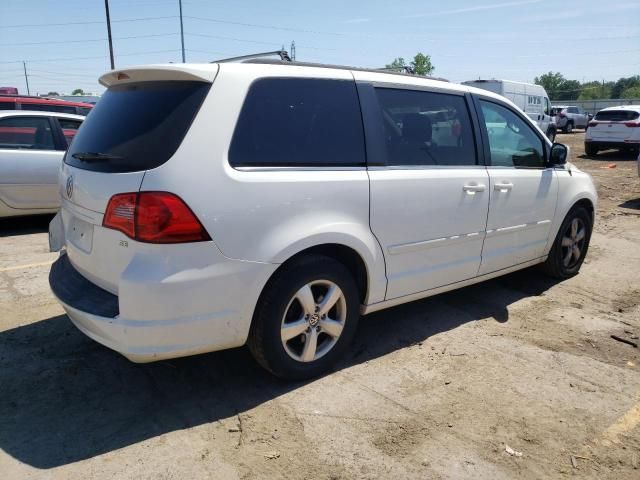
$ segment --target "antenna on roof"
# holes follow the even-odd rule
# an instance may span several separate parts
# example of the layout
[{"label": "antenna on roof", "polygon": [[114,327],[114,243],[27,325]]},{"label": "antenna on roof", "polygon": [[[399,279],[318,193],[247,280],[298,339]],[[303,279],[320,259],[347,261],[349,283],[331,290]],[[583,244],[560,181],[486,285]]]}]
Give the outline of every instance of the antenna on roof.
[{"label": "antenna on roof", "polygon": [[259,58],[272,56],[277,55],[280,57],[280,60],[290,62],[292,61],[287,51],[283,49],[279,50],[260,53],[227,58],[218,60],[216,60],[209,63],[225,63],[242,62],[248,60]]}]

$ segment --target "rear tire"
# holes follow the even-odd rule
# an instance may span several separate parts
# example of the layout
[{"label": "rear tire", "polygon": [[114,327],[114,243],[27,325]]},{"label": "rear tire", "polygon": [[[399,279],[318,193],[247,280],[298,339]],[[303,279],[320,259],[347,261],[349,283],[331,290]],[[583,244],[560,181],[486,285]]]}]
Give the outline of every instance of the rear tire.
[{"label": "rear tire", "polygon": [[571,134],[573,131],[573,124],[572,122],[568,122],[563,131],[567,134]]},{"label": "rear tire", "polygon": [[593,156],[597,155],[598,152],[598,148],[590,143],[585,142],[584,149],[585,149],[585,153],[589,156]]},{"label": "rear tire", "polygon": [[319,255],[310,255],[295,260],[283,267],[267,285],[260,298],[255,311],[247,345],[258,363],[277,377],[288,379],[303,379],[315,377],[329,370],[344,353],[351,342],[356,331],[360,313],[359,291],[353,275],[344,265],[333,258]]},{"label": "rear tire", "polygon": [[544,271],[551,276],[560,279],[566,279],[575,276],[579,271],[587,253],[592,231],[592,219],[590,213],[583,207],[573,207],[565,218],[559,230],[547,259],[543,266]]}]

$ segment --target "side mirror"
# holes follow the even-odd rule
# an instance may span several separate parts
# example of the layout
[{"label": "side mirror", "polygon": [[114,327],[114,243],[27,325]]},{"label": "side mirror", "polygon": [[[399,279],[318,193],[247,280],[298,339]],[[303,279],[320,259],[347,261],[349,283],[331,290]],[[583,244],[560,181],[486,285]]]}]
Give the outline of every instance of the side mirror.
[{"label": "side mirror", "polygon": [[566,145],[558,143],[554,143],[551,148],[550,154],[549,165],[553,167],[554,166],[561,166],[566,164],[568,155],[568,148]]}]

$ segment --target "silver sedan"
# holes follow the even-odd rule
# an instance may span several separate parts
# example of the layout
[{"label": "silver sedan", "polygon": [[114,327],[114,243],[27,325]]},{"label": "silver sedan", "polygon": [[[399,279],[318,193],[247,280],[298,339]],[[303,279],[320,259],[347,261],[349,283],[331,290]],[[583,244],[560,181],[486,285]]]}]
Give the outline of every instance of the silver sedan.
[{"label": "silver sedan", "polygon": [[64,154],[69,144],[85,117],[77,115],[38,111],[14,110],[16,111],[0,111],[0,217],[17,216],[48,213],[53,213],[59,208],[58,173]]}]

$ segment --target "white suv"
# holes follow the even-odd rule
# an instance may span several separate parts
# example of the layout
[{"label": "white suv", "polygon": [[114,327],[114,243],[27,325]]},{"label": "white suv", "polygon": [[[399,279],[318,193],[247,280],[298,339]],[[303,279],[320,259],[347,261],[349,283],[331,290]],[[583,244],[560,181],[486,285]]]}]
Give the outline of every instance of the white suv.
[{"label": "white suv", "polygon": [[146,66],[107,73],[100,80],[107,90],[72,142],[60,174],[61,212],[50,225],[51,248],[64,250],[50,271],[50,286],[75,325],[92,338],[139,363],[248,345],[258,361],[275,375],[291,378],[310,377],[327,370],[344,352],[353,338],[360,315],[436,294],[541,263],[556,277],[567,278],[578,273],[588,248],[597,196],[590,177],[566,162],[567,147],[551,144],[530,119],[505,98],[484,90],[413,76],[347,68],[254,59],[245,62]]},{"label": "white suv", "polygon": [[599,151],[607,149],[618,149],[626,151],[633,152],[637,155],[640,153],[640,105],[626,105],[628,106],[609,107],[599,111],[590,123],[585,135],[585,151],[587,155],[596,155]]}]

